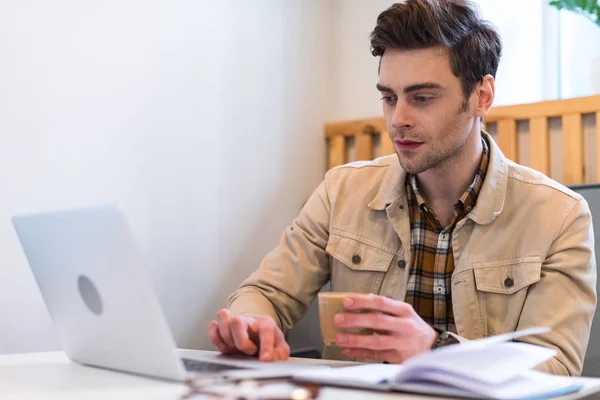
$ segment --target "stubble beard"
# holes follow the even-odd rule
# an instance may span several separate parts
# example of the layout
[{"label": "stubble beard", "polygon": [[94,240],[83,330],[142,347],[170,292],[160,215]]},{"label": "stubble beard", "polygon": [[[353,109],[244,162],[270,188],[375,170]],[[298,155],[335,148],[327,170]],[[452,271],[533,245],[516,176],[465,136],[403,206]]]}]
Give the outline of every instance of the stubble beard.
[{"label": "stubble beard", "polygon": [[[404,154],[400,151],[396,151],[401,166],[407,173],[416,175],[432,169],[441,170],[449,169],[457,163],[460,155],[468,142],[469,135],[467,133],[462,140],[454,144],[450,147],[437,147],[430,149],[421,155],[411,155],[409,151]],[[442,138],[452,137],[455,134],[451,133],[446,135],[442,135]],[[426,146],[433,142],[427,141],[423,144]]]},{"label": "stubble beard", "polygon": [[[440,147],[434,148],[430,150],[421,156],[422,160],[417,160],[415,164],[408,161],[412,157],[408,151],[406,156],[396,149],[396,151],[400,164],[405,171],[410,174],[419,174],[432,169],[436,169],[441,170],[448,169],[458,162],[459,157],[463,150],[467,144],[470,135],[466,133],[463,138],[463,140],[449,148]],[[450,131],[437,140],[444,140],[444,138],[453,137],[455,133],[462,131],[462,128],[467,129],[458,122],[452,128],[455,132]],[[468,102],[464,101],[455,117],[456,121],[460,121],[468,110]],[[425,145],[433,142],[425,141]],[[416,137],[422,137],[421,135]]]}]

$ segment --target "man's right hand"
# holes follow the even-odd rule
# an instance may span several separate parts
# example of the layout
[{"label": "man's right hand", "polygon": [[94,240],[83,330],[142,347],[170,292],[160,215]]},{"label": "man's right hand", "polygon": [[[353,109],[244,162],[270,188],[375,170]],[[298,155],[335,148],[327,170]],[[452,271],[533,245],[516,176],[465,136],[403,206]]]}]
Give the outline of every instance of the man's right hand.
[{"label": "man's right hand", "polygon": [[270,316],[253,317],[245,316],[232,316],[227,309],[221,309],[217,315],[217,319],[208,323],[208,335],[210,340],[219,350],[222,354],[230,354],[241,353],[252,356],[258,355],[260,361],[284,361],[288,359],[290,354],[290,347],[286,342],[282,331]]}]

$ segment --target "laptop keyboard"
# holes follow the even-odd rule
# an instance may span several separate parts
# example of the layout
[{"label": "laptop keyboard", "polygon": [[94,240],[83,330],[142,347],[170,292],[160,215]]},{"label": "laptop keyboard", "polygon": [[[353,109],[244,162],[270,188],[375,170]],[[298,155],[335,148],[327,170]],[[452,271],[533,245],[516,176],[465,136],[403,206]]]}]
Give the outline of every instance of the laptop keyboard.
[{"label": "laptop keyboard", "polygon": [[187,371],[192,372],[218,372],[223,371],[230,370],[243,369],[240,367],[214,363],[192,359],[186,358],[181,358]]}]

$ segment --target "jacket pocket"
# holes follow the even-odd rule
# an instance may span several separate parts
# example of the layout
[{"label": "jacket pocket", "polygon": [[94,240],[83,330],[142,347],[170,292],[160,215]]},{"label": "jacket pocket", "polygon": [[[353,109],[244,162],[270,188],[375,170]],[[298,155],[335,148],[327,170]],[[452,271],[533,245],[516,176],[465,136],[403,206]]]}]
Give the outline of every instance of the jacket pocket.
[{"label": "jacket pocket", "polygon": [[486,333],[490,335],[512,331],[517,327],[529,286],[539,281],[541,277],[542,262],[541,257],[525,257],[519,259],[490,262],[480,262],[474,263],[473,268],[480,310]]},{"label": "jacket pocket", "polygon": [[331,256],[331,291],[348,291],[366,293],[377,293],[386,272],[390,266],[395,254],[389,252],[381,249],[374,245],[357,239],[335,234],[330,234],[329,240],[326,249],[327,253]]},{"label": "jacket pocket", "polygon": [[474,271],[477,290],[487,292],[503,294],[512,294],[533,283],[540,281],[542,260],[534,256],[521,259],[508,261],[502,261],[486,263],[474,263]]}]

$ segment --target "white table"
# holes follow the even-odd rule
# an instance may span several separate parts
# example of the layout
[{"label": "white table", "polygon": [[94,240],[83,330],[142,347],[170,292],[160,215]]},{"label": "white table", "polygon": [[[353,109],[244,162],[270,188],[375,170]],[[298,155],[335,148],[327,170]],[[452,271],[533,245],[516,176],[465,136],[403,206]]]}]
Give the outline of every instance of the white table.
[{"label": "white table", "polygon": [[[69,361],[63,352],[49,352],[6,355],[0,355],[0,399],[20,400],[39,399],[59,399],[63,400],[80,399],[109,399],[113,400],[146,399],[180,399],[187,391],[185,385],[149,379],[132,375],[78,365]],[[390,399],[431,398],[399,393],[381,393],[335,388],[322,388],[320,399],[362,399],[366,397],[378,400]],[[592,378],[572,378],[584,384],[584,389],[575,395],[561,397],[561,399],[573,399],[600,392],[600,379]],[[304,364],[332,364],[321,360],[291,359],[289,363]],[[195,352],[207,354],[203,351],[182,350],[182,354],[189,355]]]}]

